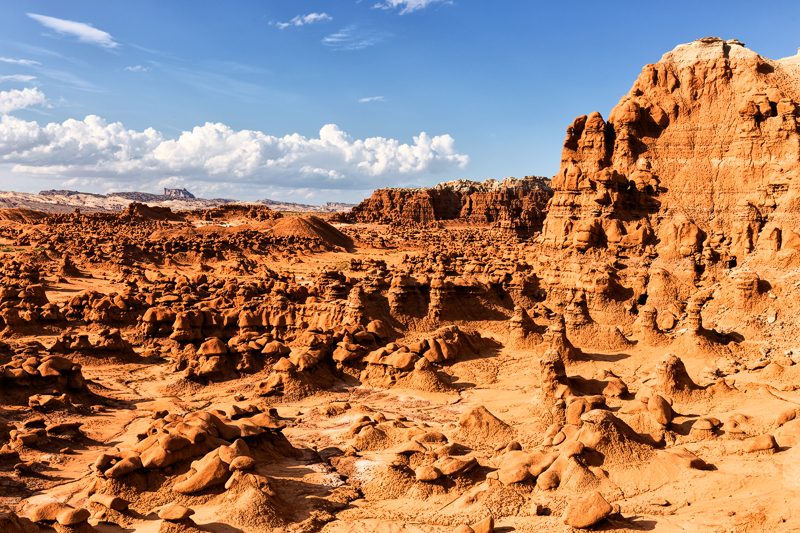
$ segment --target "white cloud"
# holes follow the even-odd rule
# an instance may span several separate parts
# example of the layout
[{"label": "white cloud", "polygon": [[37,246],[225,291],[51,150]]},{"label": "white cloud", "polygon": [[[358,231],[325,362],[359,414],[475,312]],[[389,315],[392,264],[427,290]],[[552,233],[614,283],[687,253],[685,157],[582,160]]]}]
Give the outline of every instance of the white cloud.
[{"label": "white cloud", "polygon": [[18,59],[14,59],[10,58],[0,57],[0,61],[8,63],[24,65],[28,66],[37,65],[41,65],[41,63],[32,60]]},{"label": "white cloud", "polygon": [[325,13],[311,13],[307,15],[300,15],[295,17],[289,22],[278,22],[274,24],[281,29],[291,26],[301,26],[311,24],[318,22],[330,21],[333,18]]},{"label": "white cloud", "polygon": [[365,103],[369,102],[378,101],[382,102],[385,101],[385,97],[381,96],[375,96],[373,97],[368,97],[359,99],[360,104],[361,103]]},{"label": "white cloud", "polygon": [[387,33],[369,30],[363,30],[355,25],[349,25],[338,32],[327,36],[322,40],[322,44],[330,47],[335,50],[343,51],[356,50],[362,49],[378,43],[391,35]]},{"label": "white cloud", "polygon": [[68,35],[77,37],[80,42],[91,44],[111,49],[120,46],[113,39],[111,35],[88,24],[41,15],[29,13],[27,15],[44,26],[62,35]]},{"label": "white cloud", "polygon": [[144,190],[164,180],[179,181],[208,192],[237,189],[262,189],[266,187],[348,190],[361,190],[390,183],[412,180],[426,173],[440,173],[467,166],[469,158],[455,149],[453,138],[448,135],[430,136],[423,132],[410,143],[379,137],[355,140],[332,123],[323,127],[317,139],[295,134],[277,137],[257,131],[236,131],[225,125],[208,123],[185,132],[177,139],[167,139],[152,127],[142,132],[125,129],[121,123],[109,123],[96,116],[42,126],[7,115],[0,118],[0,164],[14,164],[13,171],[44,179],[61,179],[98,180],[104,184],[116,183],[127,190]]},{"label": "white cloud", "polygon": [[402,15],[421,9],[433,4],[438,3],[452,4],[452,0],[385,0],[384,2],[380,2],[374,5],[373,8],[387,9],[394,9],[401,8],[400,13]]},{"label": "white cloud", "polygon": [[137,65],[135,66],[129,66],[125,67],[126,72],[127,71],[136,72],[146,72],[150,70],[150,68],[148,67],[144,67],[141,65]]},{"label": "white cloud", "polygon": [[27,82],[37,79],[35,76],[23,75],[6,75],[4,76],[0,76],[0,82],[6,81]]},{"label": "white cloud", "polygon": [[[5,115],[16,110],[23,109],[35,105],[44,105],[46,101],[45,95],[37,89],[25,88],[27,89],[19,90],[4,91],[0,92],[0,114]],[[0,143],[4,142],[4,139],[0,138]]]}]

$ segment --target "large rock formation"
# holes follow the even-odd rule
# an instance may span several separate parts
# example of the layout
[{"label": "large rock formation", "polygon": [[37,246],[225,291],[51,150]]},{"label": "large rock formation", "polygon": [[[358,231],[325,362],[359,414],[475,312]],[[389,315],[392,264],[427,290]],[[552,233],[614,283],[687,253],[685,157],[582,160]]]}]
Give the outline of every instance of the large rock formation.
[{"label": "large rock formation", "polygon": [[337,218],[343,221],[428,226],[440,221],[455,220],[503,228],[526,236],[541,229],[544,218],[544,208],[552,193],[547,179],[531,176],[522,179],[506,178],[501,182],[491,179],[481,182],[458,180],[439,184],[432,188],[386,188],[376,190],[371,197],[352,209],[350,213],[339,214]]},{"label": "large rock formation", "polygon": [[756,249],[765,254],[793,253],[800,249],[800,231],[794,217],[799,185],[795,179],[800,158],[800,140],[796,119],[800,97],[800,56],[773,61],[762,57],[736,40],[706,38],[676,47],[655,64],[646,65],[634,85],[605,119],[597,112],[576,118],[567,129],[559,173],[552,179],[553,194],[541,240],[557,247],[642,249],[653,244],[661,257],[741,258]]}]

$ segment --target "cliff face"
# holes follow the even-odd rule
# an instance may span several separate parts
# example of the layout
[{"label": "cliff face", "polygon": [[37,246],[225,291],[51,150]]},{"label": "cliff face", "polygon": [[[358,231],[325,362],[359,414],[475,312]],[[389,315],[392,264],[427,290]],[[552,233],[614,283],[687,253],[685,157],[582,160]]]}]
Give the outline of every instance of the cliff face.
[{"label": "cliff face", "polygon": [[440,184],[432,188],[411,189],[389,188],[376,190],[371,197],[352,209],[350,213],[341,214],[338,218],[344,221],[410,225],[430,225],[439,221],[458,220],[477,224],[494,226],[528,235],[541,229],[544,218],[544,209],[552,193],[546,179],[529,177],[521,180],[510,178],[503,181],[489,180],[482,182],[459,180]]},{"label": "cliff face", "polygon": [[650,245],[662,257],[702,256],[706,259],[739,259],[755,250],[773,255],[800,251],[800,225],[798,221],[800,141],[797,118],[800,93],[800,56],[775,61],[766,59],[735,41],[707,38],[683,45],[664,55],[658,63],[645,66],[628,94],[610,111],[607,122],[598,112],[576,118],[567,129],[559,172],[552,180],[553,193],[540,241],[558,247],[647,249]]}]

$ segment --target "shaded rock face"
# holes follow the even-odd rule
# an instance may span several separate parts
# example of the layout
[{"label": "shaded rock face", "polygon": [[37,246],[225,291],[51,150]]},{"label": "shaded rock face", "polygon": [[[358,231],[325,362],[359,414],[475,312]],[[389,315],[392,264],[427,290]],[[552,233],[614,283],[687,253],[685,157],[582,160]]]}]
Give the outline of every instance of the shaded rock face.
[{"label": "shaded rock face", "polygon": [[685,257],[703,255],[705,259],[740,258],[756,249],[767,255],[800,249],[797,226],[787,213],[796,211],[797,187],[792,178],[797,174],[800,145],[796,120],[800,63],[795,57],[772,62],[736,42],[707,37],[681,46],[663,56],[658,63],[646,65],[628,94],[612,109],[606,121],[598,112],[576,118],[567,129],[559,172],[551,182],[554,190],[541,240],[556,247],[640,249],[654,244],[660,256]]},{"label": "shaded rock face", "polygon": [[440,184],[433,188],[410,189],[388,188],[376,190],[371,197],[357,206],[349,213],[338,215],[344,221],[428,226],[440,221],[456,220],[494,226],[527,235],[539,230],[544,219],[544,208],[551,193],[546,179],[527,176],[523,181],[509,178],[501,182],[490,180],[482,183],[461,180]]}]

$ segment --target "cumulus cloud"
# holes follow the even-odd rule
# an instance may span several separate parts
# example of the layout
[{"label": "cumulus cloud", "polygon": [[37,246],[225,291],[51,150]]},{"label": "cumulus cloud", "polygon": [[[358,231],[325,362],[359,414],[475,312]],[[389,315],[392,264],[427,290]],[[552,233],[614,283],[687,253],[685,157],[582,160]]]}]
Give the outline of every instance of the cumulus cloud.
[{"label": "cumulus cloud", "polygon": [[16,64],[24,65],[26,66],[41,65],[41,63],[32,60],[18,59],[8,58],[4,57],[0,57],[0,61],[2,62]]},{"label": "cumulus cloud", "polygon": [[385,97],[383,96],[375,96],[373,97],[368,97],[359,99],[360,104],[361,103],[366,103],[375,101],[379,101],[381,102],[385,101]]},{"label": "cumulus cloud", "polygon": [[374,5],[373,7],[386,10],[391,9],[400,9],[400,14],[403,15],[426,7],[432,4],[441,3],[452,4],[452,0],[385,0]]},{"label": "cumulus cloud", "polygon": [[327,36],[322,39],[322,44],[336,50],[342,51],[357,50],[371,46],[384,40],[390,34],[383,32],[368,30],[362,30],[356,25],[350,25],[337,32]]},{"label": "cumulus cloud", "polygon": [[467,166],[469,158],[455,149],[454,140],[450,135],[430,136],[423,132],[410,143],[379,137],[356,140],[331,123],[322,128],[317,139],[295,134],[278,137],[251,130],[237,131],[223,124],[208,123],[185,132],[177,139],[167,139],[152,127],[141,132],[125,129],[121,123],[108,123],[98,116],[89,116],[82,121],[73,119],[43,126],[7,115],[0,119],[0,163],[13,164],[13,171],[44,178],[101,180],[105,183],[123,183],[126,189],[167,179],[200,185],[206,190],[238,184],[240,188],[282,187],[318,189],[359,190],[391,181],[414,179],[423,173],[440,173]]},{"label": "cumulus cloud", "polygon": [[126,72],[127,71],[134,72],[146,72],[150,70],[150,68],[148,67],[144,67],[141,65],[137,65],[135,66],[129,66],[125,67]]},{"label": "cumulus cloud", "polygon": [[307,15],[300,15],[295,17],[289,22],[278,22],[274,24],[281,29],[291,26],[301,26],[311,24],[318,22],[330,21],[333,18],[325,13],[311,13]]},{"label": "cumulus cloud", "polygon": [[27,82],[37,79],[35,76],[25,75],[6,75],[4,76],[0,76],[0,82],[6,81]]},{"label": "cumulus cloud", "polygon": [[[37,89],[25,88],[27,89],[19,90],[4,91],[0,92],[0,114],[5,115],[11,112],[35,105],[44,105],[46,101],[45,95]],[[0,143],[4,142],[0,138]]]},{"label": "cumulus cloud", "polygon": [[61,35],[67,35],[75,37],[81,42],[95,45],[110,49],[116,48],[120,45],[115,42],[110,34],[104,31],[95,28],[89,24],[56,18],[32,13],[27,13],[28,16],[50,29]]}]

